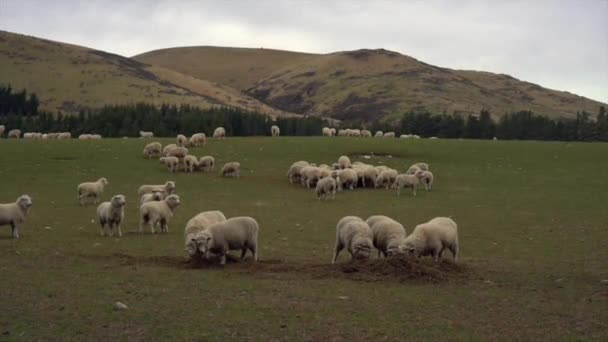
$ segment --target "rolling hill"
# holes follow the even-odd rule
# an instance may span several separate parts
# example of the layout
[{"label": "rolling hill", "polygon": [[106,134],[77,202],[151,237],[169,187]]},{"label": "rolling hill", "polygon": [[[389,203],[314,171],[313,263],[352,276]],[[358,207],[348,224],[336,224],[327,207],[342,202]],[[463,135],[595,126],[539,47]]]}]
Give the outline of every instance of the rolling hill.
[{"label": "rolling hill", "polygon": [[152,66],[121,56],[93,49],[36,38],[23,35],[0,31],[0,84],[9,84],[16,89],[24,88],[37,94],[41,100],[41,108],[48,110],[60,110],[73,113],[81,108],[94,108],[109,104],[120,104],[144,101],[150,103],[188,104],[206,108],[223,105],[261,112],[274,117],[291,114],[271,107],[231,87],[200,79],[158,66]]},{"label": "rolling hill", "polygon": [[239,49],[202,46],[157,50],[134,56],[135,60],[173,70],[196,77],[230,85],[276,108],[298,113],[333,117],[339,119],[359,119],[364,121],[392,118],[407,110],[429,110],[435,113],[476,113],[486,108],[496,117],[508,112],[519,110],[528,110],[554,118],[575,116],[577,111],[585,110],[595,113],[603,103],[565,92],[548,89],[535,84],[524,82],[507,75],[476,71],[456,70],[430,65],[410,57],[386,50],[361,50],[323,54],[310,54],[264,49]]}]

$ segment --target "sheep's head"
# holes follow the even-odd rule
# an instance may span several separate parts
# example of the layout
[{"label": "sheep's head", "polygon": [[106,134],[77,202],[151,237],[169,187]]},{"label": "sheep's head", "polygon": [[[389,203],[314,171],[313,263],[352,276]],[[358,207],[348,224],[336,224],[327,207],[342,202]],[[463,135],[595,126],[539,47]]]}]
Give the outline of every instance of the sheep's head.
[{"label": "sheep's head", "polygon": [[126,196],[122,195],[116,195],[112,197],[111,202],[112,206],[116,208],[118,208],[122,207],[126,205]]},{"label": "sheep's head", "polygon": [[30,209],[29,208],[33,205],[31,197],[28,195],[23,195],[19,197],[16,202],[18,206],[24,210]]},{"label": "sheep's head", "polygon": [[398,247],[399,253],[402,254],[417,254],[416,251],[416,247],[414,243],[410,241],[406,241],[406,242]]},{"label": "sheep's head", "polygon": [[165,183],[165,189],[167,193],[171,194],[175,191],[176,187],[176,185],[174,181],[169,181]]},{"label": "sheep's head", "polygon": [[185,250],[190,257],[191,257],[195,256],[198,252],[198,246],[197,241],[194,237],[187,242],[185,246]]},{"label": "sheep's head", "polygon": [[152,199],[155,201],[159,201],[163,200],[163,197],[161,192],[155,191],[152,194]]},{"label": "sheep's head", "polygon": [[366,241],[360,241],[356,243],[353,249],[353,257],[356,259],[366,259],[370,257],[371,253],[373,247],[371,241],[370,241],[364,240]]},{"label": "sheep's head", "polygon": [[99,179],[98,182],[104,185],[108,185],[109,183],[105,177],[103,177]]},{"label": "sheep's head", "polygon": [[170,208],[173,209],[177,208],[180,204],[180,199],[178,195],[173,194],[173,195],[168,196],[165,200],[165,201]]},{"label": "sheep's head", "polygon": [[209,255],[211,247],[213,244],[213,236],[207,231],[203,231],[197,235],[195,239],[197,246],[198,250],[202,255],[206,257]]}]

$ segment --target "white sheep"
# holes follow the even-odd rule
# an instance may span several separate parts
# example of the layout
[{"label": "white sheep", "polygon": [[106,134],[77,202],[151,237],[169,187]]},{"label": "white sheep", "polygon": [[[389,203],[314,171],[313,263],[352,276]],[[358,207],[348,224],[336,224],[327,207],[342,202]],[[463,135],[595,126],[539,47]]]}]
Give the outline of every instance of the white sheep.
[{"label": "white sheep", "polygon": [[106,178],[103,177],[94,182],[84,182],[78,185],[77,189],[78,197],[80,205],[85,205],[85,199],[93,199],[93,203],[97,204],[103,193],[105,186],[109,184]]},{"label": "white sheep", "polygon": [[139,132],[140,138],[152,138],[154,137],[154,133],[153,132],[141,131]]},{"label": "white sheep", "polygon": [[368,184],[372,186],[373,187],[375,186],[375,182],[378,176],[378,172],[375,167],[371,166],[370,166],[363,168],[363,179],[362,179],[364,188],[367,184]]},{"label": "white sheep", "polygon": [[337,183],[335,179],[331,177],[325,177],[318,181],[316,187],[315,191],[317,196],[319,200],[323,197],[327,200],[329,195],[331,194],[332,200],[335,199],[335,196],[337,188]]},{"label": "white sheep", "polygon": [[342,155],[344,156],[339,157],[338,161],[338,165],[339,163],[341,169],[351,168],[351,163],[350,159],[346,156]]},{"label": "white sheep", "polygon": [[411,166],[415,166],[421,169],[421,170],[428,171],[430,170],[429,165],[429,164],[423,162],[419,162],[414,164]]},{"label": "white sheep", "polygon": [[323,127],[322,130],[322,135],[324,136],[331,137],[332,135],[331,129],[327,127]]},{"label": "white sheep", "polygon": [[278,126],[274,125],[271,128],[271,133],[272,137],[276,137],[280,136],[280,128]]},{"label": "white sheep", "polygon": [[224,139],[226,134],[226,131],[224,127],[218,127],[214,130],[213,134],[213,138]]},{"label": "white sheep", "polygon": [[425,190],[428,191],[432,189],[433,181],[434,181],[434,177],[433,173],[429,171],[420,170],[418,171],[417,171],[415,175],[419,180],[425,186]]},{"label": "white sheep", "polygon": [[375,132],[374,137],[378,138],[379,137],[383,137],[384,133],[381,131],[376,131],[376,134]]},{"label": "white sheep", "polygon": [[192,155],[186,155],[183,160],[184,166],[185,171],[188,172],[192,173],[198,166],[199,162],[196,156]]},{"label": "white sheep", "polygon": [[290,185],[294,182],[300,182],[301,178],[301,170],[305,167],[311,165],[306,161],[297,161],[291,165],[287,173],[287,175]]},{"label": "white sheep", "polygon": [[372,137],[372,135],[371,131],[367,130],[363,129],[365,130],[361,130],[361,137],[368,138]]},{"label": "white sheep", "polygon": [[167,194],[163,192],[155,191],[156,192],[142,194],[140,198],[140,205],[147,202],[154,201],[159,201],[164,200],[167,195]]},{"label": "white sheep", "polygon": [[162,154],[162,147],[161,143],[157,142],[153,142],[146,145],[143,150],[143,156],[148,158],[149,159],[155,157],[160,157]]},{"label": "white sheep", "polygon": [[384,187],[388,189],[395,183],[398,173],[396,170],[392,169],[387,169],[385,170],[380,172],[375,182],[375,188]]},{"label": "white sheep", "polygon": [[164,164],[168,169],[170,172],[174,172],[178,171],[179,165],[179,158],[171,156],[167,157],[163,157],[159,158],[160,163]]},{"label": "white sheep", "polygon": [[229,162],[225,164],[224,165],[220,172],[221,176],[225,177],[229,177],[240,178],[240,163],[238,162]]},{"label": "white sheep", "polygon": [[189,144],[191,146],[197,147],[206,145],[206,135],[203,133],[196,133],[192,135],[190,139]]},{"label": "white sheep", "polygon": [[342,170],[337,170],[332,173],[332,177],[336,178],[337,185],[338,187],[338,191],[342,191],[343,189],[347,189],[354,190],[358,182],[358,176],[356,171],[352,169],[346,169]]},{"label": "white sheep", "polygon": [[180,204],[180,199],[178,195],[173,194],[168,196],[162,201],[154,201],[143,203],[140,208],[140,215],[139,232],[143,234],[143,226],[146,224],[150,226],[151,233],[155,234],[155,225],[160,224],[161,232],[168,232],[169,228],[168,224],[173,216],[175,211]]},{"label": "white sheep", "polygon": [[176,138],[176,145],[180,147],[184,147],[188,145],[188,138],[185,136],[181,134],[178,134]]},{"label": "white sheep", "polygon": [[250,217],[243,216],[231,218],[225,221],[212,224],[206,229],[200,233],[197,237],[200,242],[199,250],[208,260],[213,256],[219,256],[221,265],[226,264],[226,254],[231,250],[241,250],[241,260],[244,259],[248,249],[252,252],[254,261],[258,261],[258,244],[259,226],[256,220]]},{"label": "white sheep", "polygon": [[346,136],[347,132],[347,131],[343,129],[339,129],[337,132],[337,136]]},{"label": "white sheep", "polygon": [[322,173],[322,169],[316,166],[308,165],[303,167],[300,171],[300,181],[302,185],[308,187],[306,188],[311,188],[312,186],[316,186],[317,182],[321,179]]},{"label": "white sheep", "polygon": [[72,138],[72,134],[69,132],[62,132],[57,135],[57,139],[70,139]]},{"label": "white sheep", "polygon": [[116,195],[112,197],[110,201],[102,202],[97,208],[97,214],[98,222],[100,225],[100,235],[103,236],[106,223],[108,226],[108,232],[109,236],[113,236],[113,230],[114,226],[117,226],[118,232],[118,237],[122,236],[121,225],[124,220],[124,208],[126,204],[126,197],[123,195]]},{"label": "white sheep", "polygon": [[200,235],[201,232],[208,228],[212,224],[226,221],[225,215],[220,211],[215,210],[213,211],[205,211],[198,214],[189,220],[186,225],[184,232],[185,240],[185,250],[191,258],[199,254],[199,246],[205,241]]},{"label": "white sheep", "polygon": [[204,172],[209,172],[214,170],[215,160],[213,156],[203,156],[205,157],[201,157],[197,166],[197,169],[201,170]]},{"label": "white sheep", "polygon": [[330,128],[331,136],[336,136],[336,129],[334,128]]},{"label": "white sheep", "polygon": [[6,129],[5,125],[0,125],[0,135],[1,137],[4,133]]},{"label": "white sheep", "polygon": [[184,158],[187,154],[188,156],[189,150],[185,147],[178,146],[176,147],[170,148],[167,152],[166,156],[171,156],[179,158]]},{"label": "white sheep", "polygon": [[401,248],[401,252],[406,252],[413,253],[417,256],[432,255],[436,262],[441,258],[444,250],[449,249],[452,253],[454,262],[458,261],[459,248],[458,231],[457,224],[451,218],[445,217],[437,217],[425,223],[416,226],[414,230],[405,240]]},{"label": "white sheep", "polygon": [[404,244],[406,236],[406,231],[403,225],[387,216],[381,215],[375,215],[370,217],[365,221],[371,228],[373,236],[373,245],[378,251],[378,258],[381,254],[385,257],[400,253],[400,249]]},{"label": "white sheep", "polygon": [[91,138],[91,134],[80,134],[78,137],[79,140],[90,140]]},{"label": "white sheep", "polygon": [[373,248],[373,235],[371,229],[368,224],[363,221],[360,217],[352,216],[346,216],[339,221],[336,228],[336,239],[332,264],[336,262],[338,256],[342,249],[346,248],[350,254],[352,259],[370,258],[369,257]]},{"label": "white sheep", "polygon": [[30,196],[26,195],[22,195],[13,203],[4,204],[0,204],[0,226],[9,225],[11,226],[12,238],[19,238],[19,230],[18,225],[24,222],[26,217],[28,214],[33,202]]},{"label": "white sheep", "polygon": [[168,181],[164,184],[160,185],[142,185],[138,190],[138,195],[140,196],[146,193],[160,192],[168,195],[173,194],[176,188],[176,185],[174,181]]},{"label": "white sheep", "polygon": [[178,146],[175,144],[169,144],[167,145],[163,148],[162,153],[163,156],[167,156],[168,155],[168,151],[173,148],[175,148]]},{"label": "white sheep", "polygon": [[396,178],[396,180],[392,187],[396,189],[397,193],[398,197],[400,194],[400,190],[403,188],[412,188],[413,195],[416,196],[416,191],[418,186],[420,182],[419,178],[415,174],[413,175],[403,174],[399,174]]},{"label": "white sheep", "polygon": [[383,137],[386,138],[393,138],[395,137],[395,133],[393,132],[388,132],[384,133]]},{"label": "white sheep", "polygon": [[405,174],[412,175],[417,174],[415,173],[422,170],[417,166],[417,165],[413,165],[409,167]]},{"label": "white sheep", "polygon": [[21,130],[17,129],[13,129],[9,131],[7,136],[8,138],[12,138],[19,139],[21,135]]},{"label": "white sheep", "polygon": [[102,136],[98,134],[92,134],[90,137],[90,139],[97,140],[102,139]]}]

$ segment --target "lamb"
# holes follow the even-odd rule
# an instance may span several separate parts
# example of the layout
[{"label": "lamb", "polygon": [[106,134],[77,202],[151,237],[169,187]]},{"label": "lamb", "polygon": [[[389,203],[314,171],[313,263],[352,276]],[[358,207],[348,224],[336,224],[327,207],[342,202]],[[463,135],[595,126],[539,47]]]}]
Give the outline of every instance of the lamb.
[{"label": "lamb", "polygon": [[13,129],[9,131],[7,136],[8,138],[12,138],[19,139],[21,135],[21,130],[17,129]]},{"label": "lamb", "polygon": [[426,192],[427,191],[431,190],[434,179],[434,176],[432,172],[428,171],[418,170],[415,175],[423,185],[424,184]]},{"label": "lamb", "polygon": [[177,147],[177,145],[175,144],[169,144],[167,145],[163,148],[162,153],[163,156],[167,156],[170,149]]},{"label": "lamb", "polygon": [[325,177],[318,181],[316,187],[315,191],[319,200],[321,200],[322,195],[326,201],[331,193],[332,200],[336,199],[335,198],[336,191],[337,187],[337,184],[335,179],[331,177]]},{"label": "lamb", "polygon": [[342,155],[344,156],[339,157],[338,161],[338,165],[339,163],[341,169],[351,168],[351,163],[350,159],[346,156]]},{"label": "lamb", "polygon": [[100,225],[100,235],[103,236],[106,223],[108,226],[108,231],[109,236],[113,236],[113,228],[115,224],[118,229],[118,236],[121,237],[122,236],[121,225],[124,220],[124,208],[126,204],[126,197],[123,195],[114,195],[110,201],[102,202],[97,208],[97,214],[98,222]]},{"label": "lamb", "polygon": [[140,196],[140,205],[147,202],[154,201],[159,201],[164,200],[167,195],[163,192],[155,191],[151,193],[146,193]]},{"label": "lamb", "polygon": [[146,193],[160,192],[168,195],[173,194],[176,188],[175,182],[171,181],[167,181],[165,184],[161,185],[142,185],[138,190],[138,195],[140,196]]},{"label": "lamb", "polygon": [[386,138],[393,138],[395,137],[395,133],[393,132],[388,132],[384,133],[383,137]]},{"label": "lamb", "polygon": [[203,156],[205,157],[201,157],[197,166],[197,168],[203,171],[204,172],[209,172],[214,170],[215,159],[211,156]]},{"label": "lamb", "polygon": [[381,131],[377,131],[374,135],[374,137],[378,138],[379,137],[383,137],[384,135],[385,134]]},{"label": "lamb", "polygon": [[376,179],[375,184],[375,188],[384,187],[388,189],[395,183],[398,173],[396,170],[392,169],[388,169],[379,173],[378,177]]},{"label": "lamb", "polygon": [[213,138],[224,139],[225,139],[226,132],[224,127],[218,127],[214,130],[213,137]]},{"label": "lamb", "polygon": [[78,185],[77,190],[78,194],[78,198],[81,206],[85,204],[85,199],[92,198],[95,205],[98,201],[103,193],[105,186],[109,184],[106,178],[103,177],[94,182],[84,182]]},{"label": "lamb", "polygon": [[300,179],[302,186],[306,186],[308,188],[315,186],[319,179],[321,179],[322,170],[316,166],[308,165],[302,168],[300,172]]},{"label": "lamb", "polygon": [[143,234],[143,228],[144,224],[150,225],[151,234],[155,234],[155,226],[160,223],[161,232],[167,233],[169,230],[168,224],[173,216],[175,211],[180,204],[180,199],[178,195],[173,194],[168,196],[162,201],[154,201],[143,203],[140,208],[140,215],[139,232]]},{"label": "lamb", "polygon": [[[199,252],[199,248],[205,241],[199,234],[213,224],[226,221],[225,215],[220,211],[214,210],[216,211],[205,211],[198,214],[189,220],[186,225],[184,232],[185,240],[185,250],[191,258],[195,257]],[[201,255],[202,258],[205,255]]]},{"label": "lamb", "polygon": [[370,131],[368,130],[362,130],[361,133],[361,137],[367,138],[372,137],[372,135]]},{"label": "lamb", "polygon": [[13,203],[4,204],[0,204],[0,226],[9,225],[11,226],[12,237],[18,240],[19,236],[19,230],[18,225],[24,222],[26,217],[27,216],[32,205],[32,200],[30,196],[26,195],[22,195]]},{"label": "lamb", "polygon": [[220,172],[221,176],[226,177],[231,177],[240,178],[240,163],[238,162],[229,162],[225,164],[224,165]]},{"label": "lamb", "polygon": [[176,145],[179,147],[184,147],[188,145],[188,141],[187,137],[181,134],[178,134],[176,138]]},{"label": "lamb", "polygon": [[162,147],[161,143],[157,142],[153,142],[146,145],[143,150],[143,156],[148,158],[149,159],[155,157],[160,157],[162,153]]},{"label": "lamb", "polygon": [[139,132],[140,138],[152,138],[154,137],[154,133],[153,132],[141,131]]},{"label": "lamb", "polygon": [[167,151],[166,157],[167,156],[171,156],[179,158],[184,158],[189,152],[187,148],[179,146],[171,148]]},{"label": "lamb", "polygon": [[342,249],[346,248],[350,254],[352,259],[358,259],[369,258],[369,257],[373,248],[373,235],[371,229],[368,224],[363,221],[360,217],[352,216],[346,216],[339,221],[336,228],[336,240],[332,262],[333,265],[336,261]]},{"label": "lamb", "polygon": [[295,182],[299,182],[301,178],[301,170],[305,167],[310,165],[307,161],[296,161],[298,162],[293,163],[289,169],[287,173],[287,176],[289,180],[290,185],[291,184],[295,181]]},{"label": "lamb", "polygon": [[201,241],[199,250],[208,260],[213,256],[219,256],[221,265],[226,264],[226,254],[231,250],[241,250],[241,260],[244,259],[248,249],[252,252],[254,261],[258,261],[258,244],[259,226],[257,221],[250,217],[242,216],[244,217],[234,217],[222,222],[215,223],[211,225],[197,236],[197,241]]},{"label": "lamb", "polygon": [[425,223],[416,226],[413,232],[405,239],[403,244],[400,248],[400,252],[405,252],[414,253],[417,257],[428,255],[432,255],[436,263],[441,258],[444,250],[449,249],[452,253],[454,262],[458,261],[459,248],[458,231],[457,224],[451,218],[445,217],[437,217]]},{"label": "lamb", "polygon": [[322,130],[322,135],[325,136],[331,137],[332,135],[331,129],[327,127],[323,127]]},{"label": "lamb", "polygon": [[1,137],[4,133],[6,129],[5,125],[0,125],[0,135]]},{"label": "lamb", "polygon": [[198,166],[199,162],[196,156],[192,155],[186,155],[183,160],[185,171],[188,172],[192,173]]},{"label": "lamb", "polygon": [[206,145],[206,135],[203,133],[195,133],[197,134],[193,134],[190,139],[189,144],[191,146],[197,147]]},{"label": "lamb", "polygon": [[169,157],[163,157],[159,158],[160,163],[164,164],[168,169],[170,172],[174,172],[178,171],[179,163],[179,158],[171,156]]},{"label": "lamb", "polygon": [[340,191],[346,188],[352,190],[355,188],[358,182],[358,177],[356,172],[352,169],[345,169],[343,170],[334,171],[333,177],[335,174],[339,192]]},{"label": "lamb", "polygon": [[400,253],[400,247],[403,246],[406,236],[406,231],[402,224],[386,216],[380,215],[369,216],[366,222],[372,230],[374,247],[378,250],[378,258],[381,254],[385,257]]},{"label": "lamb", "polygon": [[413,194],[416,197],[416,193],[417,187],[420,182],[420,181],[417,175],[400,174],[396,177],[396,181],[392,187],[397,189],[397,194],[399,197],[401,188],[408,187],[412,188]]},{"label": "lamb", "polygon": [[280,136],[280,128],[278,126],[274,125],[271,128],[271,133],[272,137],[276,137]]}]

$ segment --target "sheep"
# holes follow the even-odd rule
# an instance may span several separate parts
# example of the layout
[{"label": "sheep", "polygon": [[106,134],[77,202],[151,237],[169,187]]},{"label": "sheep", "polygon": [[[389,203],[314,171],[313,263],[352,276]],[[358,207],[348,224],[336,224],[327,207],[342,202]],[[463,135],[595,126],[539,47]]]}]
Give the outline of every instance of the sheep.
[{"label": "sheep", "polygon": [[174,181],[167,181],[165,184],[161,185],[142,185],[138,190],[138,195],[140,196],[146,193],[160,192],[168,195],[173,194],[176,188],[176,185]]},{"label": "sheep", "polygon": [[334,201],[335,197],[337,186],[336,180],[331,177],[326,177],[321,179],[317,183],[315,191],[318,198],[320,201],[322,196],[327,200],[330,193]]},{"label": "sheep", "polygon": [[162,201],[154,201],[143,203],[140,207],[140,214],[139,233],[143,233],[143,227],[145,223],[150,226],[151,233],[154,234],[156,224],[160,223],[161,232],[167,233],[169,230],[168,224],[173,216],[175,211],[180,204],[180,199],[178,195],[173,194],[168,196]]},{"label": "sheep", "polygon": [[332,174],[332,177],[336,178],[337,185],[338,187],[338,191],[341,191],[346,188],[353,190],[356,186],[358,182],[358,177],[356,171],[352,169],[345,169],[343,170],[334,171],[334,174]]},{"label": "sheep", "polygon": [[393,138],[395,137],[395,133],[393,132],[388,132],[384,133],[383,137],[386,138]]},{"label": "sheep", "polygon": [[431,190],[434,179],[434,177],[433,173],[429,171],[419,170],[415,174],[419,181],[424,184],[425,188],[426,192],[427,191]]},{"label": "sheep", "polygon": [[363,176],[362,181],[363,179],[363,185],[365,188],[366,184],[366,183],[372,186],[373,187],[375,186],[375,182],[378,176],[378,172],[375,167],[369,166],[365,168],[364,169]]},{"label": "sheep", "polygon": [[396,170],[392,169],[388,169],[379,173],[379,174],[375,181],[375,188],[384,187],[387,189],[395,183],[398,173]]},{"label": "sheep", "polygon": [[206,135],[203,133],[197,133],[192,135],[189,141],[189,146],[192,146],[197,147],[206,145]]},{"label": "sheep", "polygon": [[104,236],[105,225],[108,224],[109,236],[113,236],[113,228],[115,224],[118,229],[118,236],[121,237],[122,236],[121,225],[124,220],[124,207],[126,204],[126,197],[123,195],[114,195],[110,201],[102,202],[97,208],[97,214],[98,222],[100,225],[100,235]]},{"label": "sheep", "polygon": [[161,143],[157,142],[153,142],[146,145],[143,150],[143,156],[148,158],[149,159],[155,157],[160,157],[162,154],[162,147]]},{"label": "sheep", "polygon": [[179,165],[179,158],[171,156],[169,157],[160,157],[159,160],[160,163],[165,165],[171,173],[178,171]]},{"label": "sheep", "polygon": [[189,152],[189,150],[185,147],[177,146],[179,147],[174,147],[169,149],[167,152],[166,156],[171,156],[179,158],[184,158]]},{"label": "sheep", "polygon": [[57,139],[70,139],[72,138],[72,134],[69,132],[62,132],[57,135]]},{"label": "sheep", "polygon": [[384,133],[381,131],[376,131],[376,134],[375,132],[374,137],[378,138],[379,137],[383,137]]},{"label": "sheep", "polygon": [[419,162],[412,165],[413,166],[417,166],[419,169],[427,171],[430,170],[429,165],[427,163],[421,162]]},{"label": "sheep", "polygon": [[78,185],[77,190],[78,194],[78,198],[81,206],[85,204],[85,199],[92,198],[95,205],[98,201],[103,193],[105,186],[109,184],[106,178],[103,177],[94,182],[84,182]]},{"label": "sheep", "polygon": [[409,167],[405,174],[409,175],[413,175],[417,172],[422,170],[417,166],[415,165],[413,165]]},{"label": "sheep", "polygon": [[257,221],[250,217],[242,216],[244,217],[234,217],[222,222],[215,223],[211,225],[197,236],[197,241],[201,241],[199,250],[208,260],[213,256],[219,256],[221,265],[226,264],[226,254],[231,250],[241,250],[241,260],[244,259],[248,249],[252,252],[254,261],[258,261],[258,242],[259,226]]},{"label": "sheep", "polygon": [[339,163],[341,169],[351,168],[351,163],[350,159],[346,156],[342,155],[344,156],[339,157],[338,161],[338,165]]},{"label": "sheep", "polygon": [[184,147],[188,145],[188,141],[187,137],[181,134],[178,134],[176,138],[176,145],[179,147]]},{"label": "sheep", "polygon": [[280,136],[280,128],[278,126],[274,125],[271,128],[271,133],[272,137],[276,137]]},{"label": "sheep", "polygon": [[184,232],[185,240],[185,250],[191,258],[195,257],[199,252],[199,248],[205,241],[200,235],[201,232],[208,228],[212,224],[226,221],[225,215],[220,211],[215,210],[213,211],[205,211],[198,214],[189,220],[186,225]]},{"label": "sheep", "polygon": [[371,228],[373,236],[373,245],[378,251],[378,258],[382,255],[385,257],[400,253],[400,247],[403,246],[406,236],[406,231],[403,225],[396,221],[386,216],[380,215],[369,216],[366,222]]},{"label": "sheep", "polygon": [[351,129],[348,135],[348,136],[355,137],[360,137],[361,135],[361,130],[357,129]]},{"label": "sheep", "polygon": [[139,132],[140,138],[152,138],[154,137],[154,133],[153,132],[141,131]]},{"label": "sheep", "polygon": [[226,132],[224,127],[218,127],[214,130],[213,137],[213,138],[224,139],[225,139]]},{"label": "sheep", "polygon": [[400,138],[403,139],[408,139],[412,137],[412,135],[408,134],[404,134],[400,135]]},{"label": "sheep", "polygon": [[6,129],[5,125],[0,125],[0,135],[1,137],[4,133]]},{"label": "sheep", "polygon": [[192,173],[198,166],[199,162],[196,156],[192,155],[186,155],[183,160],[185,171],[188,172]]},{"label": "sheep", "polygon": [[215,160],[213,156],[205,156],[200,158],[199,163],[198,161],[197,169],[201,170],[204,172],[209,172],[214,170],[214,168]]},{"label": "sheep", "polygon": [[226,177],[231,177],[240,178],[240,163],[238,162],[229,162],[225,164],[224,165],[220,172],[221,176]]},{"label": "sheep", "polygon": [[162,153],[163,156],[167,156],[170,149],[177,147],[177,145],[175,144],[168,144],[163,148]]},{"label": "sheep", "polygon": [[332,136],[332,132],[330,128],[326,127],[323,127],[322,130],[322,136],[326,136],[330,137]]},{"label": "sheep", "polygon": [[312,186],[316,186],[319,179],[321,179],[322,171],[319,167],[308,165],[302,168],[300,172],[300,181],[302,185],[308,188]]},{"label": "sheep", "polygon": [[397,195],[400,196],[400,189],[406,187],[411,187],[412,189],[413,195],[416,196],[416,193],[417,187],[420,182],[419,177],[418,179],[417,175],[399,174],[396,178],[396,180],[393,185],[392,187],[396,189],[397,191]]},{"label": "sheep", "polygon": [[412,138],[416,139],[420,139],[420,136],[415,134],[411,136],[413,137]]},{"label": "sheep", "polygon": [[92,134],[90,137],[90,139],[97,140],[102,139],[102,136],[98,134]]},{"label": "sheep", "polygon": [[78,137],[79,140],[89,140],[91,139],[91,135],[89,134],[80,134]]},{"label": "sheep", "polygon": [[346,130],[342,129],[339,129],[337,133],[337,136],[346,136],[347,133]]},{"label": "sheep", "polygon": [[164,200],[167,195],[164,192],[154,191],[155,192],[142,194],[140,198],[140,205],[147,202]]},{"label": "sheep", "polygon": [[370,131],[368,130],[362,130],[361,133],[361,137],[368,138],[372,137],[372,135]]},{"label": "sheep", "polygon": [[291,165],[287,173],[287,176],[290,184],[292,184],[294,181],[299,182],[301,178],[301,170],[305,167],[310,165],[307,161],[297,161]]},{"label": "sheep", "polygon": [[336,239],[332,264],[335,264],[339,254],[345,247],[350,254],[352,259],[358,259],[369,258],[369,257],[373,248],[373,235],[371,229],[368,224],[363,221],[360,217],[352,216],[346,216],[339,221],[336,227]]},{"label": "sheep", "polygon": [[9,225],[11,226],[12,237],[18,240],[19,236],[19,230],[18,225],[24,222],[27,215],[33,203],[31,197],[27,195],[22,195],[13,203],[4,204],[0,204],[0,226]]},{"label": "sheep", "polygon": [[428,255],[432,255],[436,263],[442,257],[443,250],[448,249],[452,252],[454,262],[458,262],[459,247],[458,232],[457,224],[451,218],[445,217],[437,217],[427,222],[416,226],[413,232],[405,239],[403,245],[399,248],[402,253],[408,252],[413,253],[418,257]]},{"label": "sheep", "polygon": [[334,128],[330,128],[331,136],[336,136],[336,129]]},{"label": "sheep", "polygon": [[8,132],[7,138],[12,138],[19,139],[21,135],[21,130],[17,129],[13,129]]}]

